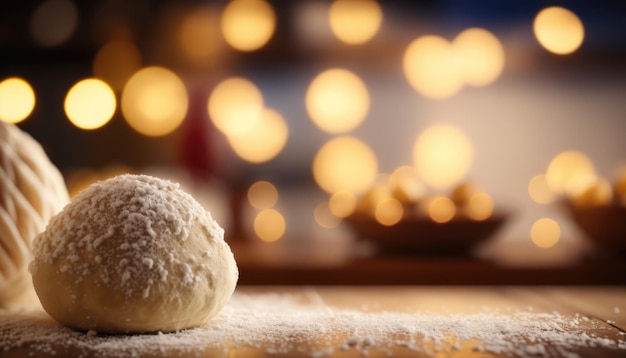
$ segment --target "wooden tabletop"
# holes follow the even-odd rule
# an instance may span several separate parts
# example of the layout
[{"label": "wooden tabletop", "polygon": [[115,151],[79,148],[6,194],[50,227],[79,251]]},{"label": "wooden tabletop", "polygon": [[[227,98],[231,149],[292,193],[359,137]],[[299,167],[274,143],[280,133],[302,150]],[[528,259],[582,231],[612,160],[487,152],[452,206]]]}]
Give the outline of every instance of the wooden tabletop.
[{"label": "wooden tabletop", "polygon": [[[159,349],[131,352],[136,357],[170,357],[187,356],[210,357],[384,357],[389,356],[412,357],[563,357],[626,357],[626,286],[603,287],[443,286],[333,286],[315,287],[293,286],[247,286],[238,288],[230,304],[211,329],[201,329],[165,335],[91,336],[77,332],[69,339],[57,342],[43,342],[54,347],[55,354],[41,348],[45,329],[51,333],[62,328],[44,315],[37,316],[0,311],[0,357],[48,357],[61,355],[90,357],[95,356],[126,356],[128,352],[116,350],[115,342],[152,341]],[[8,338],[22,319],[38,330],[38,340],[31,338],[25,331],[18,344]],[[159,338],[176,339],[178,335],[185,348],[164,344]],[[191,347],[184,337],[195,336]]]}]

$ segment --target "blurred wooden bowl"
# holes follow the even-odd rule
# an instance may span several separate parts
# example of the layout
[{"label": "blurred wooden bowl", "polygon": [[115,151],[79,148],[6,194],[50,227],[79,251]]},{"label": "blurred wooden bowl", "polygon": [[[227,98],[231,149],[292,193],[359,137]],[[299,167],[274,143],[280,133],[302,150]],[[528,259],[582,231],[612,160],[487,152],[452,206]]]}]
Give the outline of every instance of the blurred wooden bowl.
[{"label": "blurred wooden bowl", "polygon": [[584,232],[590,241],[597,246],[606,249],[619,251],[626,254],[626,208],[617,204],[608,206],[584,206],[566,203],[565,206],[576,225]]},{"label": "blurred wooden bowl", "polygon": [[478,221],[463,217],[457,217],[446,223],[437,223],[426,217],[406,217],[393,226],[384,226],[370,216],[362,214],[354,214],[344,219],[344,220],[359,239],[366,240],[374,243],[381,252],[387,254],[396,254],[454,256],[471,254],[476,247],[490,238],[507,221],[507,215],[503,213],[496,213],[486,220]]}]

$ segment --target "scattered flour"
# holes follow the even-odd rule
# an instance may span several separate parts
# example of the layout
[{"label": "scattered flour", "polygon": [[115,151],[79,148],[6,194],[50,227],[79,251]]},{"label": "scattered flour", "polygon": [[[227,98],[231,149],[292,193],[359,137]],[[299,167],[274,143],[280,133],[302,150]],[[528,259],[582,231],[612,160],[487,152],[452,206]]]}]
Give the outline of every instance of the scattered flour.
[{"label": "scattered flour", "polygon": [[626,338],[613,339],[601,321],[584,319],[581,315],[567,316],[556,313],[543,313],[520,311],[504,314],[493,311],[470,314],[444,315],[420,313],[399,313],[389,312],[377,313],[331,308],[321,303],[303,303],[301,296],[281,294],[250,294],[236,293],[222,313],[208,324],[200,328],[176,332],[138,335],[103,335],[94,331],[84,333],[66,328],[53,321],[42,312],[13,313],[0,310],[0,354],[22,348],[35,352],[64,355],[69,346],[74,356],[92,357],[187,356],[193,357],[218,356],[226,357],[235,352],[253,349],[273,355],[320,357],[349,354],[354,351],[362,356],[385,356],[405,349],[406,355],[437,356],[442,352],[449,354],[474,351],[518,357],[549,357],[578,356],[577,352],[586,347],[608,350],[626,355]]}]

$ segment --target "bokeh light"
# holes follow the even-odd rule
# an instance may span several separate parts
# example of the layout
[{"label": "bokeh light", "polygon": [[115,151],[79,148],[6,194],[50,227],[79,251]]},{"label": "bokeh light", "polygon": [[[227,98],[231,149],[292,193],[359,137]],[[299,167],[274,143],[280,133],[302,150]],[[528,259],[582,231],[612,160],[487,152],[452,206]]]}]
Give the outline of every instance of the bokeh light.
[{"label": "bokeh light", "polygon": [[117,103],[115,95],[112,89],[102,80],[90,78],[79,81],[69,90],[65,98],[64,107],[66,115],[72,124],[81,129],[90,130],[100,128],[110,121],[117,107]]},{"label": "bokeh light", "polygon": [[275,186],[271,183],[267,181],[257,181],[250,186],[247,193],[248,200],[251,206],[255,208],[260,210],[269,209],[273,207],[278,200],[278,192]]},{"label": "bokeh light", "polygon": [[458,92],[463,87],[463,80],[458,68],[458,63],[454,49],[450,43],[445,39],[434,35],[427,35],[414,40],[408,47],[403,58],[403,65],[405,76],[412,87],[419,93],[431,99],[443,99],[448,98]]},{"label": "bokeh light", "polygon": [[375,212],[374,212],[376,221],[382,225],[387,226],[392,226],[398,223],[402,218],[404,213],[404,209],[402,204],[397,199],[393,198],[385,198],[378,203],[375,208]]},{"label": "bokeh light", "polygon": [[227,136],[229,142],[234,151],[239,157],[248,162],[255,163],[261,163],[266,162],[276,157],[284,148],[288,138],[288,128],[286,122],[280,114],[273,109],[265,108],[256,122],[244,132],[235,132]]},{"label": "bokeh light", "polygon": [[128,124],[139,133],[149,136],[163,136],[170,133],[178,128],[186,116],[189,102],[186,89],[181,79],[174,72],[162,67],[153,66],[144,68],[134,74],[128,81],[122,93],[121,100],[121,109]]},{"label": "bokeh light", "polygon": [[578,16],[571,11],[562,7],[554,6],[541,10],[534,19],[533,29],[538,42],[547,50],[553,53],[563,55],[572,53],[580,47],[584,39],[584,25]]},{"label": "bokeh light", "polygon": [[494,82],[500,75],[504,69],[505,61],[505,55],[503,47],[497,37],[487,30],[479,28],[470,28],[457,35],[453,42],[454,51],[458,57],[458,64],[460,67],[460,74],[465,84],[476,86],[485,86]]},{"label": "bokeh light", "polygon": [[486,193],[476,193],[470,197],[464,209],[465,214],[472,219],[478,221],[482,221],[488,219],[493,214],[494,210],[494,202],[490,195]]},{"label": "bokeh light", "polygon": [[227,43],[234,48],[241,51],[254,51],[264,46],[270,39],[274,33],[276,26],[276,16],[271,6],[267,1],[261,0],[231,0],[223,11],[221,25],[223,35]]},{"label": "bokeh light", "polygon": [[371,39],[378,31],[381,25],[383,18],[382,10],[379,4],[373,0],[363,0],[359,1],[349,0],[335,0],[330,7],[329,12],[329,19],[330,27],[334,35],[340,40],[348,44],[356,45],[364,43]]},{"label": "bokeh light", "polygon": [[354,211],[356,207],[357,203],[356,197],[353,193],[346,191],[337,191],[330,196],[329,203],[329,209],[332,214],[339,218],[344,218],[350,216]]},{"label": "bokeh light", "polygon": [[568,150],[560,153],[553,158],[549,164],[546,173],[546,180],[549,187],[555,194],[564,194],[568,191],[577,191],[580,185],[586,185],[589,177],[595,177],[595,170],[592,161],[582,152],[572,150]]},{"label": "bokeh light", "polygon": [[416,169],[412,166],[404,165],[395,169],[389,177],[388,182],[388,187],[390,188],[392,196],[405,205],[410,205],[415,203],[424,198],[427,192],[426,188],[419,178]]},{"label": "bokeh light", "polygon": [[532,200],[540,204],[549,204],[553,202],[555,198],[554,192],[549,188],[546,175],[542,174],[538,174],[532,178],[528,185],[528,193]]},{"label": "bokeh light", "polygon": [[15,77],[11,77],[0,82],[0,120],[11,123],[19,123],[28,117],[32,112],[34,108],[36,100],[34,91],[28,82],[20,78]]},{"label": "bokeh light", "polygon": [[431,200],[428,206],[428,214],[431,219],[432,220],[438,223],[444,223],[448,222],[453,219],[456,213],[456,209],[455,205],[452,200],[448,198],[443,196],[439,196]]},{"label": "bokeh light", "polygon": [[413,151],[414,164],[421,179],[430,186],[437,189],[445,189],[450,188],[455,184],[462,180],[467,174],[471,166],[473,158],[473,151],[472,144],[463,132],[457,128],[453,126],[445,124],[441,124],[431,126],[422,132],[417,139]]},{"label": "bokeh light", "polygon": [[254,230],[257,236],[262,240],[268,242],[273,242],[282,238],[286,229],[286,223],[282,214],[278,211],[274,209],[267,209],[258,213],[254,220]]},{"label": "bokeh light", "polygon": [[362,122],[368,113],[370,104],[369,92],[361,79],[353,73],[344,69],[335,68],[327,70],[318,75],[311,83],[306,94],[306,107],[310,117],[317,126],[328,133],[344,133],[358,127]]},{"label": "bokeh light", "polygon": [[336,227],[341,223],[341,219],[340,219],[332,213],[328,202],[322,202],[317,205],[314,210],[314,218],[318,225],[324,228],[332,228]]},{"label": "bokeh light", "polygon": [[220,82],[211,93],[208,103],[208,113],[214,125],[226,136],[248,131],[259,119],[264,107],[263,97],[261,91],[251,82],[245,79],[237,77],[233,77]]},{"label": "bokeh light", "polygon": [[559,224],[555,220],[548,218],[541,218],[532,225],[530,234],[533,243],[537,246],[543,248],[549,248],[557,244],[560,238],[560,232],[561,232]]},{"label": "bokeh light", "polygon": [[94,76],[108,83],[111,88],[116,91],[121,91],[130,77],[141,68],[142,64],[141,53],[133,43],[125,41],[111,41],[100,48],[95,57],[93,63],[93,72]]},{"label": "bokeh light", "polygon": [[48,0],[39,4],[31,17],[30,26],[31,34],[34,40],[40,45],[46,47],[52,47],[57,46],[65,42],[72,36],[76,29],[79,21],[79,14],[78,10],[73,2],[68,0]]},{"label": "bokeh light", "polygon": [[324,144],[317,153],[313,161],[313,176],[318,185],[325,191],[332,194],[338,191],[348,191],[357,194],[362,192],[371,186],[376,176],[378,166],[376,157],[373,151],[362,141],[353,137],[345,136],[333,139]]},{"label": "bokeh light", "polygon": [[217,13],[207,8],[200,8],[192,11],[184,17],[178,31],[178,43],[181,50],[185,57],[195,64],[200,65],[204,65],[213,62],[214,58],[220,54],[222,39],[220,30],[218,25],[219,21]]},{"label": "bokeh light", "polygon": [[581,206],[606,206],[610,205],[613,199],[613,188],[608,180],[598,177],[588,177],[589,179],[584,183],[580,183],[573,188],[570,186],[568,191],[568,195],[572,202]]}]

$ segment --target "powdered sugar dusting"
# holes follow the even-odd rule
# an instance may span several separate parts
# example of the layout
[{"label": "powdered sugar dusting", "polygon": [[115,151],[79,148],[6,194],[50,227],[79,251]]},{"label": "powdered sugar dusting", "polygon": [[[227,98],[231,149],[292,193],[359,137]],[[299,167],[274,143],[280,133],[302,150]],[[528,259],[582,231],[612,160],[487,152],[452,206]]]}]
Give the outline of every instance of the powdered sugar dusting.
[{"label": "powdered sugar dusting", "polygon": [[438,356],[442,353],[463,352],[482,352],[522,357],[550,356],[554,357],[577,356],[577,352],[587,347],[626,354],[626,338],[615,339],[610,337],[606,328],[601,322],[578,315],[567,316],[556,313],[540,313],[524,310],[505,314],[494,311],[486,311],[470,314],[441,314],[379,312],[375,313],[333,308],[314,303],[303,302],[302,297],[292,295],[236,293],[221,314],[208,324],[200,328],[167,334],[120,336],[105,336],[93,331],[85,333],[74,331],[54,323],[42,313],[12,313],[0,311],[0,347],[9,352],[21,347],[48,353],[70,348],[78,355],[104,357],[140,356],[227,356],[235,351],[253,348],[269,354],[294,355],[320,357],[356,351],[361,355],[383,356],[404,351],[405,355]]},{"label": "powdered sugar dusting", "polygon": [[[157,237],[172,237],[179,241],[188,240],[190,227],[196,222],[214,223],[213,219],[201,220],[202,216],[211,216],[190,195],[179,189],[179,184],[152,177],[140,175],[122,175],[103,182],[95,183],[75,197],[69,205],[58,215],[52,218],[45,231],[35,239],[33,250],[36,259],[30,269],[33,274],[37,269],[37,261],[49,264],[56,262],[61,273],[72,274],[78,280],[96,278],[102,285],[120,281],[122,291],[125,296],[145,297],[150,294],[152,283],[165,281],[172,270],[183,275],[182,285],[194,285],[198,280],[197,273],[203,269],[200,260],[189,262],[183,261],[171,254],[172,243]],[[209,233],[223,230],[216,225],[205,228]],[[207,235],[208,239],[221,238],[221,234]]]}]

